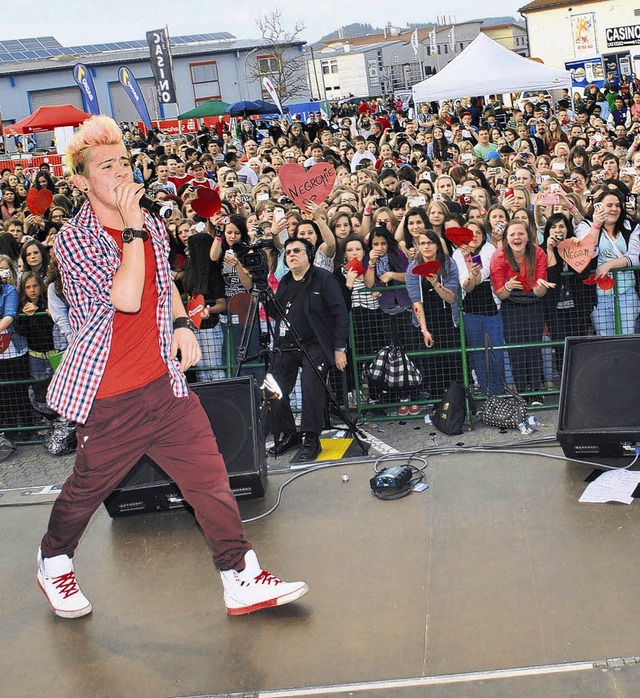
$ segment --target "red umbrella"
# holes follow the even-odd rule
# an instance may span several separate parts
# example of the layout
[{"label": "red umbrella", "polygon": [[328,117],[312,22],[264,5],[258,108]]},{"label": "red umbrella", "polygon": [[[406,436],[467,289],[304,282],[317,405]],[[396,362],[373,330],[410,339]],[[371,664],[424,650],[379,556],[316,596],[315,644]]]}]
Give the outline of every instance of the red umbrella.
[{"label": "red umbrella", "polygon": [[87,120],[91,115],[69,104],[64,105],[42,106],[30,115],[12,125],[5,127],[5,134],[9,135],[18,134],[25,134],[50,131],[57,127],[73,126],[77,126]]}]

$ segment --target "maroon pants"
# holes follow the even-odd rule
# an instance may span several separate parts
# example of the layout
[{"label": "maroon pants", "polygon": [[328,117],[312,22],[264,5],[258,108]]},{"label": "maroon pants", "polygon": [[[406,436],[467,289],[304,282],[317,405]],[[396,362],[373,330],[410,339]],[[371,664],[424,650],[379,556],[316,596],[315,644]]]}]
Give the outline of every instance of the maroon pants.
[{"label": "maroon pants", "polygon": [[246,541],[235,498],[230,488],[227,472],[208,418],[197,396],[191,390],[187,398],[175,398],[167,375],[139,389],[121,395],[94,401],[87,423],[77,430],[78,446],[73,472],[64,485],[53,507],[48,528],[41,545],[43,557],[51,557],[62,554],[72,556],[86,527],[95,511],[143,455],[148,454],[178,485],[184,497],[193,508],[197,519],[211,547],[215,566],[222,571],[239,567],[250,544]]}]

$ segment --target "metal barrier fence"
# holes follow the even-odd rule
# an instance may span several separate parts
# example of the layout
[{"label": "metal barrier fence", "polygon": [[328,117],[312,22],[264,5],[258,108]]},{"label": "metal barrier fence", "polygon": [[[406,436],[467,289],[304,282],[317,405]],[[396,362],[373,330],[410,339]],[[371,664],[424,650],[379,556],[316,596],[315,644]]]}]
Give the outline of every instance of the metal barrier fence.
[{"label": "metal barrier fence", "polygon": [[[534,409],[557,407],[565,337],[593,334],[637,334],[639,308],[636,274],[640,268],[613,270],[613,289],[584,283],[584,278],[572,273],[563,274],[560,286],[534,302],[503,301],[499,311],[489,287],[479,290],[478,296],[459,294],[456,306],[445,305],[428,286],[423,289],[426,324],[433,336],[434,347],[426,348],[420,329],[412,323],[413,313],[411,307],[391,313],[368,302],[351,308],[349,364],[344,376],[334,370],[329,376],[330,385],[344,406],[356,412],[360,421],[385,421],[423,417],[425,408],[439,402],[452,380],[463,380],[481,401],[485,395],[505,393],[504,385],[515,387]],[[62,346],[44,312],[28,318],[21,315],[16,326],[28,337],[19,356],[0,354],[0,431],[16,442],[36,442],[51,422],[33,408],[34,403],[43,403],[47,382],[52,372],[48,358]],[[203,352],[202,362],[187,373],[189,382],[220,379],[236,375],[236,353],[243,327],[230,315],[217,325],[197,332]],[[390,389],[369,377],[368,367],[380,349],[393,341],[402,346],[423,376],[422,386],[410,389]],[[243,365],[241,375],[252,373],[260,383],[265,373],[263,360],[252,360]],[[256,327],[248,345],[248,356],[258,353],[260,346]],[[354,293],[354,299],[365,293],[377,294],[389,292],[389,286]],[[301,407],[299,386],[292,397],[292,408]],[[485,348],[485,335],[490,337],[492,348]]]}]

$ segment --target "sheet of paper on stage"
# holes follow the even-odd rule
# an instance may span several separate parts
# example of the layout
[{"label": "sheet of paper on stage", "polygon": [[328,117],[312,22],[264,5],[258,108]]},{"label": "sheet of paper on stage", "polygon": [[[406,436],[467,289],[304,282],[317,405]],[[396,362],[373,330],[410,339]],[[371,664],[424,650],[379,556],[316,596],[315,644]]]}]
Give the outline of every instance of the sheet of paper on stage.
[{"label": "sheet of paper on stage", "polygon": [[611,470],[604,473],[588,485],[580,498],[579,502],[601,503],[605,502],[614,501],[629,504],[633,502],[632,494],[640,482],[640,471],[618,470]]}]

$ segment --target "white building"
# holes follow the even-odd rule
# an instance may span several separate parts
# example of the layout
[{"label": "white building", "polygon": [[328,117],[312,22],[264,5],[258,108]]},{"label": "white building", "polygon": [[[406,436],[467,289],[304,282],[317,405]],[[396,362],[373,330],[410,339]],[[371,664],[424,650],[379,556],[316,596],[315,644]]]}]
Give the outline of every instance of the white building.
[{"label": "white building", "polygon": [[534,0],[520,9],[526,20],[529,42],[530,55],[541,59],[545,64],[557,67],[566,67],[574,72],[574,85],[584,87],[591,81],[601,85],[606,81],[615,82],[623,75],[635,74],[640,66],[640,9],[636,3],[629,0],[614,2],[598,0],[576,0],[572,2],[560,0]]}]

